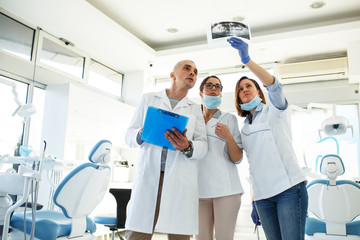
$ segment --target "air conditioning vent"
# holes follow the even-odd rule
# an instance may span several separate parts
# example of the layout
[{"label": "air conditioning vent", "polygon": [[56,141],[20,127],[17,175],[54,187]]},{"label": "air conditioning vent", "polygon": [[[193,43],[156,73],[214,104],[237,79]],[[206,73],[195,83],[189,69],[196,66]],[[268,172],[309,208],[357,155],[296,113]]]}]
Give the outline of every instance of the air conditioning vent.
[{"label": "air conditioning vent", "polygon": [[278,66],[278,71],[281,83],[286,84],[290,84],[294,83],[305,82],[324,81],[333,80],[348,79],[348,68],[347,57],[340,57],[342,58],[337,58],[320,60],[303,62],[294,63],[282,64]]}]

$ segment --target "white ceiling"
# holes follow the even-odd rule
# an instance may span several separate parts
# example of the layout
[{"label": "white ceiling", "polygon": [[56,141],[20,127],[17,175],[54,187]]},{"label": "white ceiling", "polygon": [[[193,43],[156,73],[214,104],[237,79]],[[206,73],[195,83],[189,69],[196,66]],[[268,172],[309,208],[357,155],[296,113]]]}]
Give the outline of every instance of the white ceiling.
[{"label": "white ceiling", "polygon": [[[190,46],[196,43],[206,43],[206,32],[208,24],[226,20],[231,20],[235,17],[241,16],[245,18],[245,22],[251,27],[254,36],[262,35],[266,32],[270,33],[285,28],[289,30],[302,29],[304,25],[313,24],[311,25],[320,24],[325,21],[333,21],[340,22],[341,19],[360,16],[360,4],[359,0],[328,0],[322,9],[311,9],[309,6],[312,1],[306,0],[233,0],[153,0],[152,1],[144,0],[137,1],[135,5],[132,0],[86,0],[100,11],[133,34],[155,50],[171,49],[177,46]],[[176,34],[165,31],[169,28],[176,28],[179,30]]]},{"label": "white ceiling", "polygon": [[[207,45],[206,33],[210,23],[232,20],[240,16],[245,18],[244,22],[250,26],[253,38],[251,49],[251,57],[262,63],[278,61],[280,62],[305,56],[345,53],[347,48],[348,41],[360,39],[360,0],[327,0],[324,7],[319,9],[313,9],[309,7],[314,0],[212,0],[141,0],[134,3],[130,0],[104,0],[100,1],[94,0],[86,0],[93,6],[140,39],[156,51],[156,55],[160,57],[156,60],[153,68],[156,73],[166,74],[171,64],[182,58],[189,58],[195,60],[200,70],[235,66],[240,64],[236,51],[228,46],[222,48],[210,49]],[[178,28],[178,33],[170,33],[165,30],[169,28]]]},{"label": "white ceiling", "polygon": [[[194,60],[200,71],[216,68],[232,67],[241,64],[236,51],[228,46],[213,48],[209,48],[206,41],[206,32],[210,23],[231,20],[235,17],[240,16],[245,17],[244,22],[250,26],[252,34],[252,40],[250,44],[250,56],[259,63],[292,61],[303,57],[345,55],[349,41],[360,41],[360,0],[325,0],[325,7],[318,9],[308,8],[312,1],[308,0],[166,0],[139,0],[135,2],[130,0],[0,0],[0,6],[4,11],[12,14],[35,26],[39,26],[44,30],[57,37],[65,38],[75,43],[76,47],[90,54],[91,57],[125,73],[148,68],[149,64],[153,64],[152,70],[155,75],[164,75],[169,73],[172,67],[180,59],[190,59]],[[167,28],[178,28],[178,33],[167,33]]]}]

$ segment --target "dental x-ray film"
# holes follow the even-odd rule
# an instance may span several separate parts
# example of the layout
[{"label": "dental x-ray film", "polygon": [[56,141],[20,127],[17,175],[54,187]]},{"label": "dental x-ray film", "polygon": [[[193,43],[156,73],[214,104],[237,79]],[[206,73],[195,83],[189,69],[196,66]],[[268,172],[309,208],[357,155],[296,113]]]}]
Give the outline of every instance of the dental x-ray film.
[{"label": "dental x-ray film", "polygon": [[251,32],[249,26],[245,24],[240,22],[230,21],[224,21],[222,22],[214,23],[209,26],[207,34],[207,38],[208,46],[212,47],[216,46],[227,45],[227,39],[231,37],[236,37],[240,38],[245,41],[249,41],[251,38]]}]

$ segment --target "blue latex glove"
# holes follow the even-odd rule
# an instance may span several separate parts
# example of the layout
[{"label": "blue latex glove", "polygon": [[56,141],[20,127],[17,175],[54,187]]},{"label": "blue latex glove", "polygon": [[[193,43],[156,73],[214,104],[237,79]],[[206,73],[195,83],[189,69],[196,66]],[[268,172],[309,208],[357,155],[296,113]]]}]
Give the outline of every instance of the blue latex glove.
[{"label": "blue latex glove", "polygon": [[254,227],[261,226],[260,218],[259,218],[256,208],[254,201],[252,204],[252,208],[251,217],[253,222],[256,226]]},{"label": "blue latex glove", "polygon": [[249,62],[250,60],[250,58],[248,52],[248,44],[242,40],[238,38],[234,37],[232,37],[228,39],[228,41],[233,48],[237,49],[241,58],[242,63],[245,64]]}]

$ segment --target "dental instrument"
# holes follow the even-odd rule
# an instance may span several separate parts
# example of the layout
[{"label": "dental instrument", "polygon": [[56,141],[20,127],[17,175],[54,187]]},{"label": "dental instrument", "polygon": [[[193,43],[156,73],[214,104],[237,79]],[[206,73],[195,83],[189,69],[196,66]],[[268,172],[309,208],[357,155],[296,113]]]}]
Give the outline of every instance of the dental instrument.
[{"label": "dental instrument", "polygon": [[[13,212],[25,203],[27,207],[28,198],[31,193],[32,199],[32,209],[31,216],[34,220],[36,217],[36,209],[38,195],[39,183],[41,176],[42,168],[45,156],[46,143],[44,140],[44,147],[40,157],[40,160],[36,162],[34,160],[32,169],[22,166],[20,166],[17,174],[5,175],[3,179],[4,181],[7,180],[13,182],[19,187],[16,191],[7,189],[8,194],[18,195],[22,195],[22,198],[18,201],[6,211],[4,219],[4,223],[2,235],[2,239],[6,240],[8,235],[9,229],[10,217]],[[32,237],[35,231],[35,226],[33,223],[31,226],[30,234]],[[12,185],[9,181],[9,185],[12,186]],[[26,211],[26,206],[24,210]]]},{"label": "dental instrument", "polygon": [[29,120],[31,116],[37,112],[35,105],[31,103],[26,104],[22,104],[19,98],[17,91],[17,86],[15,83],[2,78],[0,78],[0,82],[8,85],[12,87],[12,92],[14,96],[14,100],[15,102],[18,106],[12,115],[13,116],[15,116],[17,113],[20,117],[24,118],[23,123],[24,123]]}]

